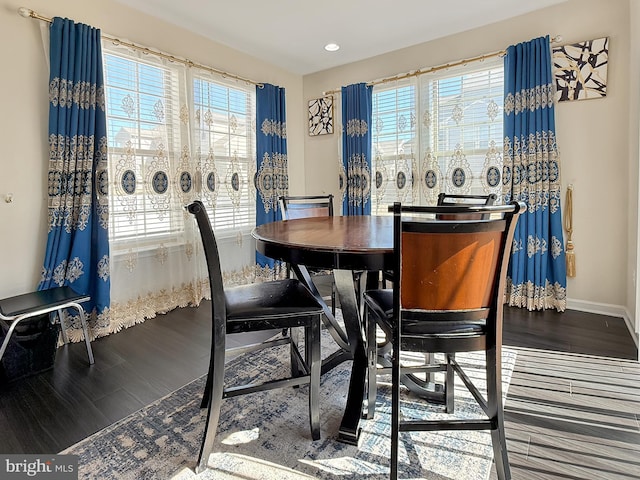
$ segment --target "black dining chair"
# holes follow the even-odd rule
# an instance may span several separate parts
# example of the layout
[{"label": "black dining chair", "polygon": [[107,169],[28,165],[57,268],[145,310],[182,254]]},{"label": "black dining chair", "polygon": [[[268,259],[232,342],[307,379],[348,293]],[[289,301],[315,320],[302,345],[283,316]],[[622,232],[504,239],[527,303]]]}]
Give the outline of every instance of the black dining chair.
[{"label": "black dining chair", "polygon": [[[332,194],[325,195],[295,196],[279,196],[279,205],[283,220],[289,220],[302,218],[332,216],[334,215],[333,196]],[[317,278],[331,277],[332,273],[330,270],[311,267],[306,268],[310,275]],[[331,302],[331,311],[335,317],[336,303],[336,291],[335,284],[331,278],[331,293],[322,299]],[[287,278],[291,275],[290,265],[286,264]]]},{"label": "black dining chair", "polygon": [[[400,432],[490,429],[498,479],[510,478],[503,417],[501,360],[502,342],[503,298],[508,264],[516,222],[525,207],[522,202],[501,206],[482,206],[452,205],[429,207],[410,207],[397,203],[393,205],[394,223],[394,281],[392,289],[368,290],[364,295],[367,330],[379,325],[391,341],[392,408],[391,425],[391,460],[390,479],[397,480]],[[444,372],[444,412],[454,413],[454,374],[458,375],[485,414],[483,418],[465,419],[401,419],[401,385],[403,377],[411,372]],[[485,351],[486,398],[455,359],[456,352]],[[417,365],[402,364],[403,352],[444,353],[444,361],[435,364],[435,356],[428,357],[432,363]],[[377,342],[367,342],[368,358],[377,358]],[[445,216],[452,220],[421,219],[428,214]],[[369,391],[369,403],[375,402],[376,389]],[[375,370],[369,372],[369,380],[375,382],[376,374]],[[471,215],[476,219],[459,220]]]},{"label": "black dining chair", "polygon": [[[277,388],[292,387],[309,384],[309,414],[312,439],[320,439],[319,396],[321,364],[320,345],[320,328],[322,307],[305,286],[295,279],[287,279],[228,288],[224,288],[217,243],[203,202],[195,201],[186,207],[189,212],[195,216],[200,232],[208,269],[211,293],[212,319],[212,334],[211,355],[202,406],[209,408],[198,463],[197,472],[203,471],[212,452],[219,419],[222,399]],[[245,351],[256,351],[289,344],[291,364],[291,377],[266,381],[262,383],[224,388],[225,339],[227,334],[271,330],[281,329],[290,333],[243,349]],[[299,350],[296,327],[304,328],[304,353]]]}]

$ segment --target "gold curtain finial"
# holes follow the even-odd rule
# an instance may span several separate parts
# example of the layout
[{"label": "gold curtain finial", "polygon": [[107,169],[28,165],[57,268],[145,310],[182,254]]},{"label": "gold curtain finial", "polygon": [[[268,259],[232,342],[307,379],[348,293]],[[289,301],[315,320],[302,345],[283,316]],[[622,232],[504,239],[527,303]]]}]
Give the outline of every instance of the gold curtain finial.
[{"label": "gold curtain finial", "polygon": [[565,206],[564,226],[567,233],[567,239],[565,251],[566,253],[566,268],[568,277],[576,277],[576,269],[574,247],[572,240],[573,226],[573,185],[569,184],[567,188]]}]

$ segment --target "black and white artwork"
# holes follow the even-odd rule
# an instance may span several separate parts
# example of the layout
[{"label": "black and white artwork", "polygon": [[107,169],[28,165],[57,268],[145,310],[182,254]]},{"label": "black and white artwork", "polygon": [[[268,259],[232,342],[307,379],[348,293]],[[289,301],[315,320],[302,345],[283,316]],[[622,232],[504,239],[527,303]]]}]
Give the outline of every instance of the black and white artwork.
[{"label": "black and white artwork", "polygon": [[315,99],[309,101],[309,135],[313,136],[333,133],[333,96],[327,96]]},{"label": "black and white artwork", "polygon": [[556,87],[556,101],[566,101],[606,97],[608,56],[608,37],[552,48],[552,57]]}]

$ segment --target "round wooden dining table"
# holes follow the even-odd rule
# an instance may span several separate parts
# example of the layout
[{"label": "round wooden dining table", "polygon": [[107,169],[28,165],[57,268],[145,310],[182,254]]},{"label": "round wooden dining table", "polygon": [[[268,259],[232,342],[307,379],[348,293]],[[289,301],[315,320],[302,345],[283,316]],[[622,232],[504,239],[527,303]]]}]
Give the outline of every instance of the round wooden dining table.
[{"label": "round wooden dining table", "polygon": [[[366,275],[354,276],[354,272],[375,272],[373,279],[377,282],[378,272],[393,269],[393,216],[334,216],[330,217],[314,217],[281,221],[260,225],[253,230],[252,235],[255,239],[257,251],[268,257],[289,263],[297,276],[312,292],[323,306],[325,325],[340,349],[323,362],[323,373],[346,359],[353,360],[346,406],[338,435],[339,440],[346,443],[357,445],[360,430],[359,423],[363,410],[367,365],[363,320],[356,284],[366,282]],[[306,267],[333,269],[335,283],[344,321],[344,329],[336,320],[322,299],[308,272]]]}]

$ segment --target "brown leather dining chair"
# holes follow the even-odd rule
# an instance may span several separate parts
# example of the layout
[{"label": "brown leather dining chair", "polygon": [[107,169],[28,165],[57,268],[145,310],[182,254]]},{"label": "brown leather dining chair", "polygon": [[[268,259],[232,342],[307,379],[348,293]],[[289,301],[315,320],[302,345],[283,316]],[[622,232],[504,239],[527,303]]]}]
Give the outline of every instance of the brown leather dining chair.
[{"label": "brown leather dining chair", "polygon": [[[502,342],[503,298],[508,264],[516,222],[525,205],[520,203],[498,206],[449,205],[430,207],[410,207],[397,203],[393,205],[394,223],[394,281],[392,289],[369,290],[364,294],[367,330],[379,325],[391,341],[392,408],[391,423],[391,458],[390,479],[398,479],[400,432],[490,429],[498,479],[510,478],[503,417],[501,360]],[[434,420],[418,419],[406,420],[401,418],[401,378],[410,372],[444,372],[444,412],[454,414],[454,374],[457,374],[485,414],[482,418],[466,419],[447,418]],[[485,355],[486,398],[454,358],[457,352],[483,351]],[[411,366],[401,363],[403,352],[444,353],[444,360],[435,364],[433,355],[428,357],[431,363]],[[367,342],[368,358],[377,358],[377,342]],[[446,217],[451,220],[420,219],[427,214]],[[375,402],[376,391],[370,391],[369,402]],[[375,369],[368,378],[375,382]],[[474,220],[460,219],[473,214]],[[422,357],[413,355],[413,361]]]},{"label": "brown leather dining chair", "polygon": [[[320,439],[319,396],[321,366],[320,343],[320,330],[322,307],[305,286],[295,279],[285,279],[228,288],[224,288],[217,244],[205,207],[201,201],[195,201],[186,207],[195,217],[199,228],[207,264],[211,294],[212,320],[212,339],[210,360],[202,406],[208,408],[207,417],[197,468],[198,473],[206,468],[208,459],[212,451],[219,419],[222,399],[277,388],[292,387],[309,384],[309,410],[311,437],[315,440]],[[225,342],[227,334],[271,330],[280,329],[289,333],[243,349],[252,352],[282,345],[290,345],[291,376],[247,385],[224,388]],[[298,348],[297,327],[304,328],[304,352]]]},{"label": "brown leather dining chair", "polygon": [[[302,218],[332,216],[334,215],[333,196],[332,194],[325,195],[295,196],[279,196],[279,205],[283,220],[289,220]],[[331,294],[322,298],[323,300],[331,302],[331,310],[334,316],[336,312],[336,291],[335,284],[331,278]],[[329,270],[310,267],[307,269],[312,277],[332,277],[332,272]],[[287,277],[290,277],[290,265],[286,265]]]}]

